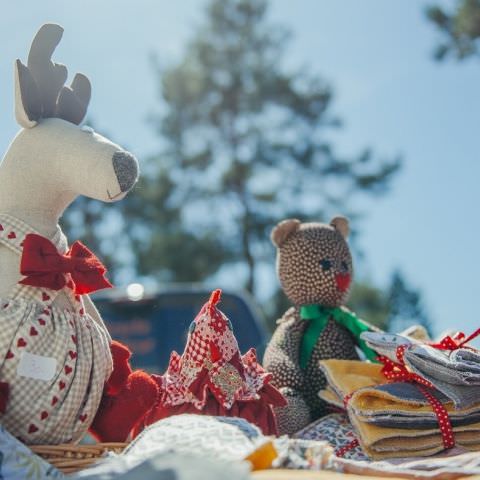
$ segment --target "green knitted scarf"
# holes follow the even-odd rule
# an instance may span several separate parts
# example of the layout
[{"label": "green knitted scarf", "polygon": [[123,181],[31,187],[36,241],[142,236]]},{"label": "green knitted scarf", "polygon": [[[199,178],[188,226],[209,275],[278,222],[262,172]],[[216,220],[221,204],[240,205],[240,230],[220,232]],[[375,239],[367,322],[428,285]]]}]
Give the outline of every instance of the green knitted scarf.
[{"label": "green knitted scarf", "polygon": [[360,338],[361,333],[367,331],[371,331],[371,328],[354,314],[346,309],[339,307],[330,308],[315,304],[305,305],[300,307],[300,319],[310,321],[307,327],[302,340],[300,350],[300,365],[302,369],[306,368],[318,339],[327,324],[330,317],[352,333],[357,344],[369,360],[374,361],[378,354],[366,345],[365,341]]}]

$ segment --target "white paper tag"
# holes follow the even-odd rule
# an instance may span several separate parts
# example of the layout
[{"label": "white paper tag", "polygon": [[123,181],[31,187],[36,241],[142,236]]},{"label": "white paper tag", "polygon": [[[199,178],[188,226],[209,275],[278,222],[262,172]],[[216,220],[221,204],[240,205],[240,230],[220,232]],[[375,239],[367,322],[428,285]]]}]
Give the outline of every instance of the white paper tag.
[{"label": "white paper tag", "polygon": [[56,371],[57,362],[55,358],[40,356],[24,351],[17,368],[17,375],[45,381],[51,380],[54,376]]}]

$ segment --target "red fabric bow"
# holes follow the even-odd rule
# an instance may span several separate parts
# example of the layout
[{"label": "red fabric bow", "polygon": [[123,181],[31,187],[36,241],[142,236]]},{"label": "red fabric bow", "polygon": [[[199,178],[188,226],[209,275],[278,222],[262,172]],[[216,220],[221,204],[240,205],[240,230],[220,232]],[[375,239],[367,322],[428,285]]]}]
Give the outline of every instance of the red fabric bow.
[{"label": "red fabric bow", "polygon": [[[381,372],[388,380],[395,382],[413,382],[421,384],[431,388],[434,388],[432,384],[417,374],[409,371],[403,363],[403,361],[396,363],[389,359],[388,357],[380,355],[377,358],[378,361],[384,365]],[[397,355],[398,357],[398,350]]]},{"label": "red fabric bow", "polygon": [[429,344],[431,347],[442,350],[456,350],[462,347],[469,342],[475,338],[480,335],[480,328],[467,337],[467,339],[463,332],[459,332],[455,334],[453,338],[450,336],[445,336],[440,342],[436,343]]},{"label": "red fabric bow", "polygon": [[53,243],[46,238],[36,234],[28,234],[24,239],[20,270],[21,274],[27,277],[18,282],[25,285],[48,288],[54,290],[60,290],[66,286],[72,288],[76,294],[83,295],[100,289],[113,287],[104,276],[106,269],[94,254],[84,245],[77,240],[65,255],[60,254]]}]

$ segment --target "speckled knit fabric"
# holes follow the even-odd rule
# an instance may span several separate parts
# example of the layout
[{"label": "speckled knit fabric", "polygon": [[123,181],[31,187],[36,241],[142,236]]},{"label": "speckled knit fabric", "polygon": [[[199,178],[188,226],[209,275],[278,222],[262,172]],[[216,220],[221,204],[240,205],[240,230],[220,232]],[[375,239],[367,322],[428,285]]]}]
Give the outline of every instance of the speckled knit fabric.
[{"label": "speckled knit fabric", "polygon": [[355,339],[349,331],[330,317],[324,328],[320,332],[305,368],[300,367],[300,351],[302,347],[302,340],[312,321],[300,318],[300,309],[302,305],[317,304],[327,307],[338,307],[344,304],[348,296],[352,274],[352,260],[349,248],[345,238],[348,234],[348,221],[342,217],[335,217],[330,224],[314,223],[302,223],[294,219],[286,220],[278,224],[272,232],[272,241],[277,248],[277,271],[280,282],[285,293],[295,306],[289,309],[278,322],[278,326],[265,352],[264,363],[265,369],[273,374],[273,381],[289,402],[287,406],[276,410],[280,433],[291,435],[325,414],[329,413],[326,403],[318,397],[318,392],[326,386],[325,378],[318,365],[320,360],[333,358],[346,359],[358,359]]},{"label": "speckled knit fabric", "polygon": [[287,406],[277,410],[277,419],[281,433],[292,434],[329,412],[328,408],[325,402],[319,398],[318,392],[325,387],[326,381],[322,372],[318,367],[318,362],[323,359],[335,358],[358,359],[352,335],[343,327],[339,325],[333,320],[329,320],[327,326],[320,336],[311,358],[305,370],[300,369],[298,360],[300,344],[307,322],[300,319],[297,308],[290,308],[278,322],[278,326],[265,352],[264,363],[266,369],[273,374],[275,384],[286,397],[289,402]]}]

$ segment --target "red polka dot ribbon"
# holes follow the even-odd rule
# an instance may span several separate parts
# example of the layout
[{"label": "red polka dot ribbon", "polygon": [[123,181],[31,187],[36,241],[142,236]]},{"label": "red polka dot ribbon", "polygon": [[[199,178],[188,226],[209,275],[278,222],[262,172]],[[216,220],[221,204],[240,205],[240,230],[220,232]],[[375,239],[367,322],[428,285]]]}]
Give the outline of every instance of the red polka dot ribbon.
[{"label": "red polka dot ribbon", "polygon": [[359,442],[356,438],[344,446],[335,450],[335,455],[338,457],[342,457],[348,452],[359,446]]},{"label": "red polka dot ribbon", "polygon": [[403,345],[397,349],[397,358],[399,358],[400,363],[395,363],[387,357],[381,355],[377,357],[378,361],[383,364],[382,373],[388,380],[398,382],[415,382],[431,388],[434,388],[432,384],[419,375],[408,370],[403,363],[403,354],[406,346]]},{"label": "red polka dot ribbon", "polygon": [[348,404],[348,403],[353,395],[354,392],[352,392],[348,394],[344,397],[343,401],[345,409],[347,408]]},{"label": "red polka dot ribbon", "polygon": [[419,375],[408,370],[404,363],[404,354],[409,345],[400,345],[396,351],[396,356],[399,363],[394,362],[385,356],[379,356],[377,360],[383,364],[382,373],[388,380],[398,382],[409,382],[416,383],[418,388],[430,404],[437,418],[443,443],[445,449],[449,449],[455,446],[454,434],[447,410],[441,402],[424,387],[435,388],[431,383]]},{"label": "red polka dot ribbon", "polygon": [[443,443],[445,449],[450,449],[455,446],[455,442],[453,429],[450,420],[448,413],[443,404],[433,395],[425,388],[421,385],[417,385],[418,388],[430,403],[437,418],[439,425]]},{"label": "red polka dot ribbon", "polygon": [[454,350],[458,349],[462,347],[466,344],[480,335],[480,327],[467,338],[463,332],[459,332],[452,337],[447,335],[441,340],[437,343],[433,343],[429,344],[431,347],[442,350]]}]

